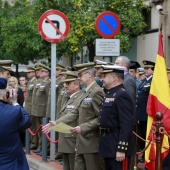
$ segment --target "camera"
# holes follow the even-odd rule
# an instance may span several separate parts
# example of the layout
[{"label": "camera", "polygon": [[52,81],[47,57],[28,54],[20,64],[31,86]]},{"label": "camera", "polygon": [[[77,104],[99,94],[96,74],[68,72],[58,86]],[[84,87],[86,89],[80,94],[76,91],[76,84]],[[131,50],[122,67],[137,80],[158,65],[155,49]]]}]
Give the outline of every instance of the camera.
[{"label": "camera", "polygon": [[8,90],[6,93],[6,97],[8,100],[10,96],[10,92]]},{"label": "camera", "polygon": [[[14,96],[13,91],[14,90],[9,91],[9,89],[6,93],[6,98],[9,99],[11,95],[12,97],[13,100],[13,94]],[[12,95],[9,94],[12,93]]]}]

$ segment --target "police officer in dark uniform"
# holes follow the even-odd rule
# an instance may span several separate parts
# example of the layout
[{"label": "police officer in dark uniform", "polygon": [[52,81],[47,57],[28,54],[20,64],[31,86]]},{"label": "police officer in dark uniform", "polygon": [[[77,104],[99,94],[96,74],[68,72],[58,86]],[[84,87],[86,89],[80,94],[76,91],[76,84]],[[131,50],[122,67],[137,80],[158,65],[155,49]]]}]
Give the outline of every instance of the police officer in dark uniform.
[{"label": "police officer in dark uniform", "polygon": [[[136,102],[136,106],[135,117],[138,122],[139,135],[143,138],[146,139],[146,135],[147,119],[147,114],[146,110],[147,106],[148,97],[150,90],[151,83],[152,79],[153,72],[155,64],[154,62],[145,60],[143,61],[142,61],[144,65],[144,73],[146,77],[141,83],[138,88],[137,91]],[[141,140],[140,139],[139,146],[139,150],[141,150],[145,148],[145,142]]]},{"label": "police officer in dark uniform", "polygon": [[99,119],[100,130],[99,147],[99,157],[105,158],[105,170],[125,170],[129,170],[131,161],[131,157],[134,153],[133,133],[132,135],[134,124],[134,119],[133,115],[134,111],[134,107],[133,102],[130,96],[126,91],[123,85],[124,73],[124,67],[118,66],[103,66],[104,69],[103,74],[104,72],[103,84],[106,92],[104,100],[101,105],[101,109]]}]

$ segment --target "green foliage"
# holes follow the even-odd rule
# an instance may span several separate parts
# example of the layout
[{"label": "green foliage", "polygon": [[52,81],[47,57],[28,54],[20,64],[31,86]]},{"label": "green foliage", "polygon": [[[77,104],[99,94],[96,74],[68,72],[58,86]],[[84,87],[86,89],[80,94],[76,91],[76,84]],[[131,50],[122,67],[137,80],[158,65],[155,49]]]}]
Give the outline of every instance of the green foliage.
[{"label": "green foliage", "polygon": [[147,8],[143,4],[143,0],[136,0],[138,1],[130,0],[34,0],[34,2],[31,6],[27,0],[17,0],[14,6],[10,6],[6,1],[3,5],[1,0],[0,1],[0,6],[4,6],[0,12],[0,58],[8,58],[12,59],[16,63],[26,63],[30,60],[33,60],[48,57],[50,56],[50,43],[44,41],[38,33],[37,29],[38,25],[38,21],[41,15],[47,10],[52,9],[59,10],[66,14],[69,19],[71,27],[68,37],[63,41],[57,44],[57,56],[60,57],[64,55],[67,56],[72,56],[80,52],[83,46],[86,46],[94,50],[94,42],[96,38],[100,38],[101,37],[97,34],[94,26],[96,17],[102,12],[106,11],[112,11],[118,15],[121,21],[121,32],[114,38],[119,38],[121,43],[121,52],[127,52],[130,48],[130,39],[131,35],[137,35],[141,33],[146,26],[143,20],[142,11],[143,8]]}]

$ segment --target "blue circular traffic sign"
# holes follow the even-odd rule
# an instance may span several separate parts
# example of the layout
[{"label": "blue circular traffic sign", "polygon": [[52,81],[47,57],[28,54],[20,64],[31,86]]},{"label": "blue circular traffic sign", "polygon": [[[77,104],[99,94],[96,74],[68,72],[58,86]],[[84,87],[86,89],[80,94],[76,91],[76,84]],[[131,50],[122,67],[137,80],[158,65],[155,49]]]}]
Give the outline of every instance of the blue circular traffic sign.
[{"label": "blue circular traffic sign", "polygon": [[98,34],[104,38],[112,38],[118,34],[120,30],[121,24],[120,25],[120,20],[118,16],[112,12],[108,11],[104,12],[100,14],[99,15],[96,19],[95,24],[96,30]]}]

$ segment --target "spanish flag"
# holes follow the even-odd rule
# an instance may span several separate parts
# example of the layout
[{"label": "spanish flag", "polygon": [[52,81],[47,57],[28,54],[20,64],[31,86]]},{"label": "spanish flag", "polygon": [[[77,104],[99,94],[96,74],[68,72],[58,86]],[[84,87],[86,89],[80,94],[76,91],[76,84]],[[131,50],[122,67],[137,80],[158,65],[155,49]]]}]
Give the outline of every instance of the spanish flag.
[{"label": "spanish flag", "polygon": [[[162,35],[161,31],[160,33],[159,38],[158,50],[154,72],[151,84],[150,93],[148,99],[147,107],[148,119],[147,126],[146,139],[148,142],[151,138],[151,126],[155,124],[156,120],[155,121],[155,116],[157,112],[162,112],[163,116],[162,122],[164,123],[165,130],[170,133],[170,91],[168,79],[167,75],[166,66],[163,50]],[[155,168],[155,160],[156,148],[154,143],[152,143],[145,152],[145,165],[148,170],[154,170]],[[163,135],[162,151],[162,159],[164,159],[167,155],[169,151],[168,148],[164,148],[168,146],[169,146],[168,139],[167,135]],[[152,138],[152,141],[155,142],[155,138],[156,137]]]}]

